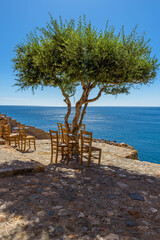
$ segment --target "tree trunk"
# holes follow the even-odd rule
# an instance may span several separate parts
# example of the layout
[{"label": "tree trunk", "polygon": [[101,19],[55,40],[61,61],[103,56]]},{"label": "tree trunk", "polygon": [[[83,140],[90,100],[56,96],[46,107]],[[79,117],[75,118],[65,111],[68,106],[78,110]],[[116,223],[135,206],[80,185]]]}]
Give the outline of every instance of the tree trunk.
[{"label": "tree trunk", "polygon": [[[80,99],[76,104],[75,109],[75,114],[72,124],[72,130],[73,134],[77,135],[80,127],[81,127],[82,121],[85,114],[86,108],[88,104],[88,102],[86,105],[85,103],[88,99],[89,92],[92,90],[90,89],[88,85],[86,88],[84,88],[82,95]],[[83,109],[83,111],[82,108],[83,104],[85,104],[85,105]],[[82,112],[80,111],[82,110]]]},{"label": "tree trunk", "polygon": [[77,134],[78,132],[78,121],[80,116],[82,104],[81,103],[77,103],[79,104],[76,104],[75,109],[75,116],[72,123],[72,128],[73,134]]},{"label": "tree trunk", "polygon": [[[104,87],[100,89],[100,90],[97,95],[97,96],[91,99],[88,99],[89,94],[92,89],[94,88],[94,84],[83,85],[83,92],[81,98],[77,102],[75,108],[75,115],[72,122],[72,133],[75,135],[77,135],[80,128],[82,124],[84,116],[86,112],[86,109],[88,105],[88,103],[93,102],[97,100],[101,97],[102,92],[104,91]],[[68,130],[69,130],[69,126],[68,121],[71,111],[71,103],[68,94],[66,94],[63,88],[61,88],[62,92],[62,93],[65,98],[64,100],[67,105],[68,109],[64,119],[65,121],[65,125]],[[82,108],[83,106],[83,110]]]},{"label": "tree trunk", "polygon": [[71,103],[69,103],[71,102],[67,103],[68,110],[67,108],[67,113],[64,118],[65,124],[66,127],[69,132],[69,129],[70,131],[69,126],[68,120],[71,113]]},{"label": "tree trunk", "polygon": [[68,131],[70,130],[69,127],[68,121],[71,111],[71,103],[69,97],[69,95],[65,93],[65,92],[62,86],[60,86],[61,91],[65,99],[64,100],[64,101],[67,105],[67,112],[64,118],[65,124],[66,127]]},{"label": "tree trunk", "polygon": [[88,103],[85,103],[85,104],[82,111],[81,116],[79,123],[79,128],[80,130],[83,120],[84,116],[86,112],[86,109],[88,105]]}]

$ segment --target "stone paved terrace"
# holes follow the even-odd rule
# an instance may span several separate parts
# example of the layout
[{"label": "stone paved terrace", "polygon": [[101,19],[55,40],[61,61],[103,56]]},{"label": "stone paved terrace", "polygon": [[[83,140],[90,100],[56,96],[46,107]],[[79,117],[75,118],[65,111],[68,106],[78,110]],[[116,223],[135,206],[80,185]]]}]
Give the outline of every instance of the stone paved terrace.
[{"label": "stone paved terrace", "polygon": [[74,239],[89,240],[93,239],[100,240],[153,240],[160,240],[160,165],[143,162],[131,159],[135,153],[135,150],[111,145],[104,143],[94,143],[103,149],[101,167],[97,166],[96,162],[87,169],[85,161],[81,167],[77,162],[72,161],[68,164],[59,161],[57,165],[48,165],[50,162],[50,144],[49,140],[37,140],[37,150],[23,153],[7,145],[0,145],[0,169],[13,166],[15,162],[23,165],[35,161],[46,166],[45,172],[22,174],[14,176],[0,178],[0,239],[29,240],[42,240],[53,239],[57,240]]}]

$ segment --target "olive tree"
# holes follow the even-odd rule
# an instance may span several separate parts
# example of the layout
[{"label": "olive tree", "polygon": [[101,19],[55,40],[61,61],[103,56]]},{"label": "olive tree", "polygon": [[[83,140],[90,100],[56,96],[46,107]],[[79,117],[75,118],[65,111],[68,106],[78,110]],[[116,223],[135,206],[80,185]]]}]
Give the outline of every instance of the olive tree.
[{"label": "olive tree", "polygon": [[[60,88],[65,102],[67,105],[67,112],[65,116],[65,124],[68,129],[68,121],[71,111],[71,98],[75,95],[77,87],[81,87],[81,96],[75,104],[75,113],[72,124],[73,133],[77,133],[82,123],[88,104],[99,99],[102,93],[116,95],[122,93],[128,93],[132,86],[151,83],[156,76],[156,72],[159,66],[157,58],[151,55],[151,48],[148,41],[146,41],[143,33],[138,35],[136,26],[129,35],[125,34],[123,26],[118,34],[115,33],[115,29],[107,23],[105,29],[99,31],[89,22],[84,18],[80,17],[77,25],[74,19],[62,21],[61,17],[57,20],[50,16],[50,22],[43,28],[37,28],[26,36],[25,40],[15,47],[15,56],[13,59],[13,67],[16,74],[16,85],[21,89],[27,89],[31,87],[33,91],[39,86],[43,87],[47,86]],[[90,96],[93,89],[96,89],[96,95],[91,98]]]}]

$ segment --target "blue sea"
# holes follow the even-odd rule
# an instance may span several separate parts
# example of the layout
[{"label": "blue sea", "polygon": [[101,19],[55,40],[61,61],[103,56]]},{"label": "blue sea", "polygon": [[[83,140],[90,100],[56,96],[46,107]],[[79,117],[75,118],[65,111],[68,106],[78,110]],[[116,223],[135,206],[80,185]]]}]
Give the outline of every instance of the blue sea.
[{"label": "blue sea", "polygon": [[[138,156],[141,161],[146,161],[160,164],[160,107],[88,107],[87,112],[84,119],[84,123],[86,124],[86,131],[93,131],[93,137],[96,138],[107,139],[107,140],[119,142],[119,143],[124,142],[134,147],[138,152]],[[0,106],[0,112],[9,116],[18,121],[27,125],[31,125],[42,129],[46,131],[57,129],[57,122],[64,122],[64,118],[66,111],[66,107],[51,107],[17,106]],[[70,122],[74,115],[74,108],[72,111]]]}]

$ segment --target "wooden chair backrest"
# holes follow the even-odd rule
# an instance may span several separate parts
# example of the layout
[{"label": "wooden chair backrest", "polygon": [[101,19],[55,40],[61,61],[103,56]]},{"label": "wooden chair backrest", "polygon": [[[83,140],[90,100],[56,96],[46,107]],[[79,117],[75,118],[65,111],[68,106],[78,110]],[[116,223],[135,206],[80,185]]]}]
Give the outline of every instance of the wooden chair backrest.
[{"label": "wooden chair backrest", "polygon": [[69,142],[69,133],[67,129],[62,127],[62,137],[63,143],[68,144]]},{"label": "wooden chair backrest", "polygon": [[51,142],[52,145],[58,145],[58,131],[50,130],[49,130]]},{"label": "wooden chair backrest", "polygon": [[[61,124],[61,128],[66,129],[67,129],[65,124]],[[72,129],[72,124],[70,123],[68,124],[69,126],[70,132]]]},{"label": "wooden chair backrest", "polygon": [[62,124],[61,122],[61,127],[64,128],[66,128],[65,124]]},{"label": "wooden chair backrest", "polygon": [[59,135],[63,134],[62,133],[62,125],[61,127],[62,123],[57,123]]},{"label": "wooden chair backrest", "polygon": [[85,131],[81,130],[80,134],[81,142],[82,147],[84,145],[88,145],[90,148],[92,145],[92,132]]},{"label": "wooden chair backrest", "polygon": [[26,126],[18,126],[19,131],[19,135],[22,136],[26,136],[25,127]]},{"label": "wooden chair backrest", "polygon": [[[67,131],[68,132],[68,130],[66,128],[65,124],[59,123],[57,123],[59,135],[59,140],[63,142],[63,131]],[[69,126],[71,132],[72,127],[71,123],[69,123]]]},{"label": "wooden chair backrest", "polygon": [[9,125],[7,124],[8,125],[3,125],[4,131],[4,135],[7,136],[11,134],[11,130]]}]

